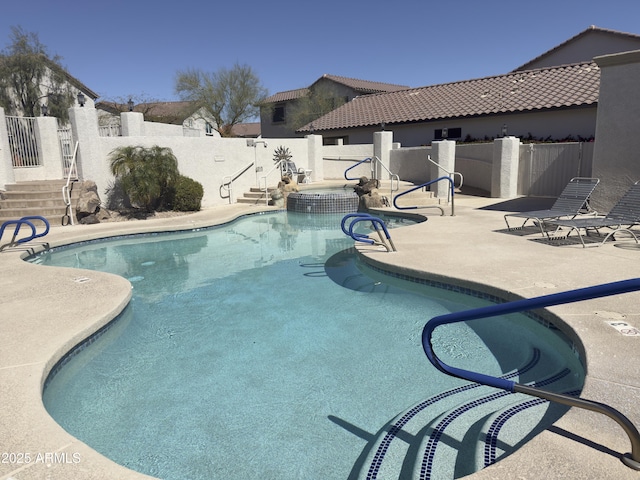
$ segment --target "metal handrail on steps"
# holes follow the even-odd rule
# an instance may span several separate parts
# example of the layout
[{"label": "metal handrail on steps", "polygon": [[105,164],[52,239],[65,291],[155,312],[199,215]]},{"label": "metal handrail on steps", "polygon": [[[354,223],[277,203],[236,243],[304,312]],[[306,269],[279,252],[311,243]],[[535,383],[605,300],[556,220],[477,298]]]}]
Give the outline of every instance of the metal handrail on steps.
[{"label": "metal handrail on steps", "polygon": [[[375,179],[375,171],[374,167],[377,163],[389,174],[390,182],[390,198],[393,202],[394,196],[394,192],[399,191],[400,179],[399,175],[391,172],[382,162],[376,155],[372,157],[368,157],[364,159],[345,169],[344,174],[344,178],[348,181],[360,180],[357,178],[353,178],[348,176],[348,172],[353,169],[362,164],[367,162],[371,163],[371,177]],[[395,181],[395,189],[394,186],[394,179]]]},{"label": "metal handrail on steps", "polygon": [[408,190],[397,195],[393,200],[393,204],[396,209],[403,210],[422,208],[438,208],[442,211],[441,215],[444,216],[444,210],[440,206],[436,205],[430,205],[422,207],[415,206],[405,207],[398,206],[396,202],[398,198],[415,191],[426,187],[437,182],[445,180],[449,181],[450,185],[451,216],[455,216],[454,197],[454,182],[450,177],[444,176],[438,178],[414,187]]},{"label": "metal handrail on steps", "polygon": [[256,162],[251,162],[251,163],[235,172],[230,175],[224,176],[221,183],[220,188],[222,194],[222,190],[227,190],[229,197],[229,203],[232,204],[233,202],[233,196],[232,187],[233,181],[237,180],[241,176],[253,166]]},{"label": "metal handrail on steps", "polygon": [[450,366],[441,361],[433,351],[432,334],[436,328],[443,325],[538,309],[550,306],[566,304],[586,300],[636,291],[640,290],[640,278],[632,279],[604,284],[537,297],[437,316],[428,321],[423,330],[422,337],[423,348],[429,360],[438,370],[449,375],[473,382],[494,387],[515,393],[522,393],[566,405],[580,408],[604,414],[619,424],[630,439],[632,451],[623,455],[621,459],[626,466],[640,471],[640,434],[634,424],[624,415],[608,405],[589,400],[556,393],[517,383],[507,379],[495,377]]},{"label": "metal handrail on steps", "polygon": [[[388,251],[397,251],[386,226],[383,221],[379,218],[366,213],[349,213],[343,217],[341,224],[341,228],[344,233],[357,241],[370,244],[383,246]],[[358,222],[371,222],[371,225],[378,235],[379,240],[372,239],[367,235],[358,233],[353,231],[355,226]],[[352,219],[347,228],[346,222],[350,219]]]},{"label": "metal handrail on steps", "polygon": [[430,155],[427,155],[427,160],[434,165],[439,169],[446,173],[451,179],[453,182],[453,180],[457,174],[460,178],[460,182],[458,188],[462,188],[464,180],[462,173],[453,171],[453,172],[449,171],[433,160]]},{"label": "metal handrail on steps", "polygon": [[65,226],[65,219],[69,222],[66,225],[74,225],[73,216],[71,206],[71,179],[73,175],[76,170],[76,163],[78,147],[79,143],[76,141],[72,158],[71,163],[69,166],[69,170],[66,183],[62,188],[62,192],[63,200],[65,204],[65,214],[62,219],[62,225]]}]

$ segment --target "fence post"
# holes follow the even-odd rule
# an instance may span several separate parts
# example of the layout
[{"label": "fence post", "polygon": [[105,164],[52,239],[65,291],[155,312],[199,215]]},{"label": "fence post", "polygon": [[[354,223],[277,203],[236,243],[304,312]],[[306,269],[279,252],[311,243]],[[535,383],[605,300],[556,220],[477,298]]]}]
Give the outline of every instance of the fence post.
[{"label": "fence post", "polygon": [[518,194],[518,175],[519,149],[520,139],[510,136],[494,140],[491,186],[491,197],[496,198],[515,198]]},{"label": "fence post", "polygon": [[8,134],[4,109],[0,106],[0,189],[4,189],[7,184],[11,184],[15,182],[10,149]]},{"label": "fence post", "polygon": [[44,169],[44,173],[45,179],[62,179],[64,176],[60,145],[57,130],[58,120],[54,117],[35,117],[35,134],[36,140],[41,157],[41,164]]},{"label": "fence post", "polygon": [[97,113],[94,107],[84,106],[86,107],[73,107],[69,109],[69,114],[73,137],[79,143],[77,158],[77,164],[78,176],[80,180],[90,179],[94,181],[100,186],[100,181],[104,178],[109,178],[108,168],[104,165],[104,160],[99,153],[99,139]]},{"label": "fence post", "polygon": [[[441,168],[437,168],[435,165],[429,164],[430,170],[430,178],[435,179],[443,176],[447,176],[447,172],[455,172],[455,154],[456,142],[450,140],[432,141],[432,160],[438,164]],[[431,185],[431,191],[435,193],[436,198],[445,199],[450,198],[451,186],[449,182],[441,181]]]},{"label": "fence post", "polygon": [[120,116],[121,118],[121,132],[123,137],[138,136],[144,136],[144,115],[140,112],[121,112]]},{"label": "fence post", "polygon": [[307,146],[308,150],[308,161],[309,169],[312,170],[311,178],[316,181],[320,181],[324,180],[324,170],[322,150],[322,135],[309,135],[306,137],[308,142]]},{"label": "fence post", "polygon": [[[378,158],[383,166],[384,165],[390,172],[390,152],[393,147],[393,131],[381,131],[373,133],[373,155]],[[386,174],[386,170],[379,165],[376,164],[376,178],[382,180],[383,174]]]}]

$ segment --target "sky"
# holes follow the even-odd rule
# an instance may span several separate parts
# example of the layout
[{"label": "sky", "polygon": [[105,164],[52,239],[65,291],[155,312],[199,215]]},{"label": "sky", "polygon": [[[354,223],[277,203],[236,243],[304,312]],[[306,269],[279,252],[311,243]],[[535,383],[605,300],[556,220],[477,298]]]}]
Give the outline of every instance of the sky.
[{"label": "sky", "polygon": [[423,0],[395,0],[390,2],[351,0],[327,0],[309,3],[289,0],[255,1],[135,0],[99,2],[70,0],[5,0],[0,11],[0,49],[4,50],[11,43],[11,27],[20,27],[26,32],[36,34],[51,56],[59,55],[68,72],[105,100],[126,101],[129,97],[149,101],[179,101],[174,89],[177,72],[196,69],[211,73],[237,64],[250,66],[270,95],[278,92],[306,87],[325,74],[418,87],[503,74],[509,72],[593,25],[598,27],[640,35],[640,0],[611,0],[604,2],[586,2],[582,0],[543,0],[529,1],[461,0],[446,2]]}]

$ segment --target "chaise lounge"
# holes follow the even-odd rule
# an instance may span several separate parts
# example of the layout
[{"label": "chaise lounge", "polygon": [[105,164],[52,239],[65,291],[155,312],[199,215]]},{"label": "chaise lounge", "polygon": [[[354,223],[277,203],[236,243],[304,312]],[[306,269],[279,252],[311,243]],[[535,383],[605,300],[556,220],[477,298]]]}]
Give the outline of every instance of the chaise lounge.
[{"label": "chaise lounge", "polygon": [[[592,216],[584,218],[562,219],[557,219],[545,220],[545,225],[558,227],[551,232],[556,233],[562,228],[568,228],[567,237],[575,230],[578,234],[584,248],[586,246],[581,231],[583,229],[587,237],[590,230],[594,230],[598,232],[600,228],[608,228],[613,230],[605,236],[600,245],[604,244],[609,238],[614,238],[615,234],[623,231],[630,234],[634,239],[637,244],[638,242],[637,235],[630,229],[634,226],[640,223],[640,184],[636,181],[611,209],[606,216]],[[554,239],[550,235],[551,231],[547,231],[547,235],[550,240]]]},{"label": "chaise lounge", "polygon": [[[589,205],[589,198],[599,182],[598,178],[574,177],[569,182],[554,203],[550,209],[525,212],[515,213],[511,213],[504,215],[505,222],[509,231],[516,229],[522,229],[529,220],[535,221],[540,229],[543,236],[545,236],[543,224],[545,220],[555,219],[563,217],[568,217],[573,218],[582,213],[593,213]],[[506,217],[513,217],[524,218],[522,225],[518,227],[511,227]]]}]

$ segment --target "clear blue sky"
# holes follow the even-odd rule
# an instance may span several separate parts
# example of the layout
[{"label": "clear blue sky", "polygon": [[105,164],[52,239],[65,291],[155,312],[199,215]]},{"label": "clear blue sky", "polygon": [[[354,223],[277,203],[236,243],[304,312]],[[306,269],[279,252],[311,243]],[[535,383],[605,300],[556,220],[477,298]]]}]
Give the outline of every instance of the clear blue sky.
[{"label": "clear blue sky", "polygon": [[640,35],[640,0],[613,0],[598,2],[580,0],[494,1],[461,0],[449,2],[417,0],[374,1],[326,0],[312,3],[287,0],[258,1],[130,0],[91,1],[61,0],[4,1],[0,13],[0,46],[3,50],[9,44],[12,25],[37,34],[50,53],[60,55],[67,71],[105,99],[123,99],[134,96],[152,100],[178,100],[173,90],[177,71],[193,68],[211,72],[239,63],[251,65],[269,94],[308,86],[325,73],[368,80],[400,84],[416,87],[506,73],[593,25]]}]

